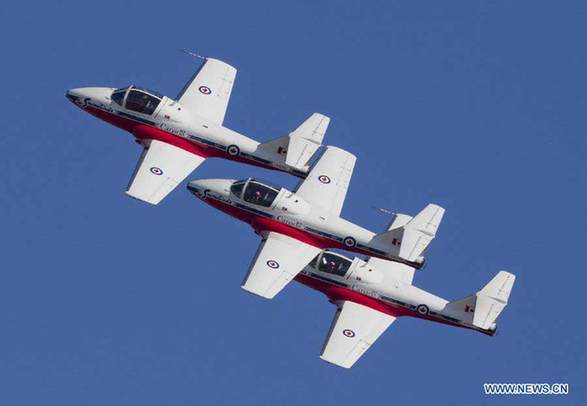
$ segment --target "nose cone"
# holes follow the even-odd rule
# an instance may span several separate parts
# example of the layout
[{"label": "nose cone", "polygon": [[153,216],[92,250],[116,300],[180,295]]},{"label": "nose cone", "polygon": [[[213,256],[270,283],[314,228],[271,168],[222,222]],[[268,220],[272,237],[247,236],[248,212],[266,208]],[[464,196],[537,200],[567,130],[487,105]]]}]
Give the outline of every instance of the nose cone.
[{"label": "nose cone", "polygon": [[87,107],[87,103],[90,101],[101,104],[110,103],[110,96],[114,88],[100,87],[86,87],[84,88],[77,88],[71,89],[66,92],[65,97],[79,107],[83,108]]},{"label": "nose cone", "polygon": [[69,100],[74,103],[79,99],[83,97],[79,91],[81,89],[71,89],[66,92],[65,97]]},{"label": "nose cone", "polygon": [[230,187],[234,181],[230,179],[207,179],[203,180],[198,180],[189,182],[187,186],[188,190],[197,197],[201,199],[205,199],[206,197],[211,196],[221,198],[228,198],[230,194]]}]

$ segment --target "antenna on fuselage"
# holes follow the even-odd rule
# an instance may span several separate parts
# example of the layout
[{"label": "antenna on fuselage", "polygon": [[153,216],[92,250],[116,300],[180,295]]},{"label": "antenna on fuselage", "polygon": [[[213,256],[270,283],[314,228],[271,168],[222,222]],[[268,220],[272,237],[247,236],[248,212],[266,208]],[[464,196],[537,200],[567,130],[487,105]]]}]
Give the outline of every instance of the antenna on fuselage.
[{"label": "antenna on fuselage", "polygon": [[388,209],[382,208],[376,206],[372,206],[370,207],[382,213],[391,215],[395,215],[398,214]]},{"label": "antenna on fuselage", "polygon": [[196,58],[204,60],[204,61],[208,59],[207,58],[197,53],[189,51],[185,49],[180,49],[180,51],[186,54]]}]

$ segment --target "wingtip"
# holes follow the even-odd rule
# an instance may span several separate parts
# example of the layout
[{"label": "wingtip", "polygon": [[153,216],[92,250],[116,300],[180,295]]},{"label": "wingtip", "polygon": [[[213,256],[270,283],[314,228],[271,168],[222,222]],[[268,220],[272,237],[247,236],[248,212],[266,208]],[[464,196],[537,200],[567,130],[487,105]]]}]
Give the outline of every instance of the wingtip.
[{"label": "wingtip", "polygon": [[342,153],[355,159],[356,161],[356,155],[346,150],[336,146],[330,145],[328,145],[324,147],[326,147],[326,151],[331,150],[329,151],[334,151]]},{"label": "wingtip", "polygon": [[351,365],[346,364],[338,363],[336,361],[329,359],[323,355],[320,355],[320,359],[325,362],[331,365],[346,369],[350,369],[352,367],[352,363]]},{"label": "wingtip", "polygon": [[319,112],[315,112],[311,115],[314,117],[318,118],[322,120],[326,120],[328,124],[329,121],[330,123],[331,118],[327,115]]},{"label": "wingtip", "polygon": [[124,192],[126,193],[125,194],[131,198],[141,202],[146,203],[153,205],[157,205],[161,200],[152,201],[146,200],[146,199],[133,194],[128,190]]},{"label": "wingtip", "polygon": [[269,300],[273,299],[275,295],[271,296],[266,295],[263,293],[249,289],[246,285],[241,285],[241,289],[242,289],[248,293],[261,298]]}]

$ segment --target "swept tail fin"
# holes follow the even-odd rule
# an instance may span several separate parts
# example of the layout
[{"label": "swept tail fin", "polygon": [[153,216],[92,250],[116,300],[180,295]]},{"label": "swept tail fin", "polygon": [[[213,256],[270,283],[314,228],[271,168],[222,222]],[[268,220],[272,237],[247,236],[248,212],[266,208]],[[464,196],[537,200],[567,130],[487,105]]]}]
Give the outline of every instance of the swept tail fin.
[{"label": "swept tail fin", "polygon": [[476,302],[473,320],[474,325],[483,329],[488,329],[494,324],[496,319],[506,306],[515,280],[515,275],[504,271],[500,271],[483,289],[476,294]]},{"label": "swept tail fin", "polygon": [[329,124],[331,118],[318,113],[314,113],[295,130],[289,134],[289,143],[286,158],[286,164],[300,170],[307,170],[308,163],[314,154],[322,144],[322,141]]},{"label": "swept tail fin", "polygon": [[459,300],[447,303],[445,311],[465,322],[484,330],[495,330],[495,324],[496,320],[508,303],[509,297],[515,281],[515,275],[501,270],[494,278],[479,291],[475,294]]},{"label": "swept tail fin", "polygon": [[423,256],[424,252],[435,236],[446,209],[434,204],[430,204],[413,218],[407,215],[401,214],[397,214],[388,231],[378,234],[375,238],[390,248],[391,253],[409,261],[422,264],[424,260]]},{"label": "swept tail fin", "polygon": [[318,113],[314,113],[292,132],[288,135],[277,138],[261,144],[259,148],[273,156],[275,161],[280,161],[293,168],[305,172],[309,169],[308,163],[321,145],[330,121],[329,117]]}]

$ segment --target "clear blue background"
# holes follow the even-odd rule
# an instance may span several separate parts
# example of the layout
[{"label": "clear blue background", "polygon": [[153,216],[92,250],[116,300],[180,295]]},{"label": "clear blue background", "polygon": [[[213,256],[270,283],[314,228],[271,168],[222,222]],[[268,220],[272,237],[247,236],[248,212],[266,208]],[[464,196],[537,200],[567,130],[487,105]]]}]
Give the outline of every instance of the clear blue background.
[{"label": "clear blue background", "polygon": [[[5,2],[0,5],[2,68],[0,190],[1,241],[0,302],[0,405],[134,405],[257,404],[299,405],[564,403],[585,405],[587,385],[585,286],[586,212],[586,6],[584,2],[497,1],[229,2]],[[80,111],[63,97],[66,89],[80,86],[141,84],[175,97],[199,62],[176,51],[184,47],[231,62],[239,71],[225,125],[262,141],[287,133],[315,110],[333,117],[326,141],[356,153],[358,162],[343,215],[374,230],[381,230],[389,220],[371,205],[414,214],[430,201],[444,205],[448,212],[429,254],[429,267],[415,278],[417,285],[452,300],[476,291],[501,268],[519,276],[496,338],[411,318],[400,319],[350,371],[330,366],[317,358],[335,310],[322,295],[294,282],[271,303],[244,293],[239,287],[259,240],[248,227],[195,200],[182,185],[157,208],[127,198],[123,193],[140,151],[129,135]],[[490,397],[483,395],[483,382],[569,382],[572,394],[565,397]],[[189,178],[260,176],[293,187],[295,178],[221,160],[209,160]]]}]

